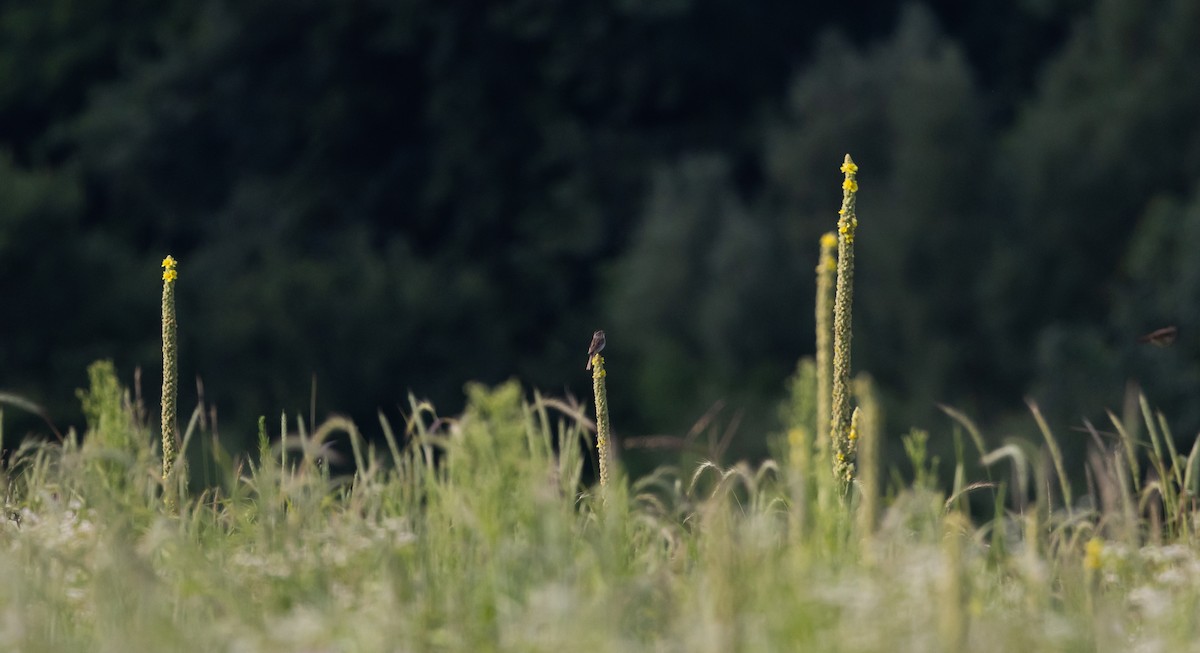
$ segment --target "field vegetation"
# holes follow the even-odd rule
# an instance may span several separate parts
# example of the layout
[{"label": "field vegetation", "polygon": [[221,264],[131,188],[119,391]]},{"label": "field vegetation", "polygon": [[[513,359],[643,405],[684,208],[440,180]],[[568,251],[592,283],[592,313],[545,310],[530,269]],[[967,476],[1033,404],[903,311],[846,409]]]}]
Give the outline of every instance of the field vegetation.
[{"label": "field vegetation", "polygon": [[[621,367],[592,358],[596,409],[526,390],[516,382],[468,386],[466,409],[453,417],[411,397],[401,424],[382,416],[369,429],[337,416],[317,425],[297,415],[259,420],[257,449],[244,456],[227,453],[205,403],[176,418],[176,332],[189,328],[174,312],[174,285],[187,283],[186,267],[168,256],[163,275],[163,391],[161,416],[149,415],[138,384],[126,388],[111,362],[94,363],[80,398],[87,431],[3,443],[4,518],[0,535],[0,649],[19,651],[773,651],[1174,651],[1195,650],[1200,639],[1200,551],[1196,543],[1200,448],[1178,451],[1166,419],[1135,393],[1129,409],[1087,429],[1091,444],[1084,468],[1068,469],[1056,433],[1032,402],[1041,440],[1008,440],[994,447],[966,414],[944,406],[954,457],[933,456],[928,432],[886,433],[875,386],[866,374],[851,375],[851,309],[858,167],[847,156],[836,234],[822,239],[817,285],[818,356],[800,361],[789,384],[771,460],[683,463],[634,477],[625,471],[610,432],[608,389],[624,382]],[[878,453],[891,441],[904,448],[904,463],[884,466]],[[8,410],[38,410],[22,397],[2,395]]]}]

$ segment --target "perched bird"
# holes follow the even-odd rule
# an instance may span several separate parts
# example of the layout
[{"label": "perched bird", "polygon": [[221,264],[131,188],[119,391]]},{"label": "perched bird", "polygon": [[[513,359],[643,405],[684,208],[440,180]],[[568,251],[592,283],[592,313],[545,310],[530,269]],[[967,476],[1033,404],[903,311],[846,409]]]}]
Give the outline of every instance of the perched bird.
[{"label": "perched bird", "polygon": [[1175,326],[1168,326],[1153,331],[1138,338],[1138,342],[1152,344],[1159,347],[1167,347],[1174,343],[1178,335],[1178,328]]},{"label": "perched bird", "polygon": [[591,370],[592,366],[593,357],[604,349],[606,342],[604,330],[598,330],[594,332],[589,348],[587,366],[586,364],[585,370]]}]

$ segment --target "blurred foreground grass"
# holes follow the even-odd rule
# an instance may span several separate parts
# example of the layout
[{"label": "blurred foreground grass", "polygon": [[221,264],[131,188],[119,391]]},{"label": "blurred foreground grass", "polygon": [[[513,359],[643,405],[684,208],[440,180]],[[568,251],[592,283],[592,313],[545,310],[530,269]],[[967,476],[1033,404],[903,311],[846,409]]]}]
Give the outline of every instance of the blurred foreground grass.
[{"label": "blurred foreground grass", "polygon": [[[921,472],[907,487],[892,483],[876,528],[855,521],[856,500],[829,493],[832,477],[787,454],[759,467],[665,469],[633,482],[616,469],[606,489],[583,485],[584,457],[595,455],[587,425],[571,405],[537,396],[527,400],[515,382],[493,389],[470,387],[468,410],[456,419],[438,418],[430,406],[414,403],[404,429],[380,422],[387,448],[365,445],[352,424],[336,419],[309,433],[297,426],[262,435],[258,454],[242,461],[213,453],[220,486],[183,500],[177,517],[163,510],[160,454],[150,429],[108,368],[99,367],[84,398],[91,432],[56,443],[25,442],[10,453],[3,469],[6,518],[0,533],[0,650],[31,651],[407,651],[411,650],[630,651],[831,651],[1196,650],[1200,626],[1200,559],[1195,542],[1195,507],[1178,464],[1134,478],[1123,450],[1099,452],[1098,468],[1115,470],[1068,506],[1051,500],[1050,466],[998,449],[988,473],[1032,477],[1030,497],[1012,499],[1005,483],[958,484],[950,500]],[[990,495],[996,515],[971,518],[961,498]],[[183,445],[210,438],[196,412]],[[908,438],[910,458],[924,469],[922,437]],[[1163,509],[1167,486],[1177,493],[1174,513]]]}]

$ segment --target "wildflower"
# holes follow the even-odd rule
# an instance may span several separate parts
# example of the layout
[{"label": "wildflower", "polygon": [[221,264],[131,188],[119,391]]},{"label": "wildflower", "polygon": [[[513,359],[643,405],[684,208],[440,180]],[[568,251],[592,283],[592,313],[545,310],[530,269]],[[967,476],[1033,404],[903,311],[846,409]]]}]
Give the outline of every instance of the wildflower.
[{"label": "wildflower", "polygon": [[[591,359],[596,410],[597,446],[598,451],[600,483],[602,488],[607,486],[609,478],[609,468],[613,454],[610,447],[611,437],[611,432],[609,413],[607,400],[605,358],[597,351]],[[602,337],[602,332],[597,332]]]},{"label": "wildflower", "polygon": [[[817,270],[818,274],[825,270],[832,271],[836,270],[836,260],[833,254],[837,246],[837,235],[833,232],[827,232],[820,238],[820,244],[821,250]],[[819,279],[819,290],[823,288],[831,295],[832,287],[832,276],[828,279]],[[822,309],[817,318],[820,320],[824,314],[825,309]],[[830,306],[832,302],[832,296],[829,299]],[[831,307],[827,309],[831,312]]]},{"label": "wildflower", "polygon": [[968,604],[968,613],[974,617],[978,617],[983,614],[985,607],[983,600],[977,596],[972,596]]},{"label": "wildflower", "polygon": [[163,373],[161,412],[164,500],[168,512],[174,513],[178,506],[178,471],[174,468],[178,454],[178,433],[176,404],[177,386],[177,320],[175,306],[175,292],[173,282],[177,279],[176,260],[170,254],[162,261],[163,273],[162,315]]},{"label": "wildflower", "polygon": [[163,280],[169,283],[174,281],[179,277],[176,270],[177,262],[172,256],[168,255],[162,262],[162,266],[164,270],[162,277]]},{"label": "wildflower", "polygon": [[788,430],[788,441],[790,446],[797,447],[802,445],[807,439],[803,429],[794,427]]},{"label": "wildflower", "polygon": [[838,221],[839,245],[833,313],[833,366],[830,434],[835,454],[833,476],[842,483],[843,490],[853,477],[854,442],[850,439],[852,418],[850,406],[849,387],[851,323],[854,264],[853,242],[857,223],[855,208],[857,183],[851,176],[858,170],[847,153],[841,170],[847,175],[842,187],[847,191],[844,195]]},{"label": "wildflower", "polygon": [[1101,558],[1104,549],[1103,540],[1097,537],[1094,537],[1086,543],[1083,563],[1085,570],[1098,570],[1101,566]]},{"label": "wildflower", "polygon": [[832,410],[833,309],[835,277],[837,263],[834,254],[838,244],[838,235],[831,231],[822,235],[820,239],[820,251],[817,269],[816,328],[816,375],[817,387],[816,420],[817,426],[815,436],[821,459],[827,462],[828,458]]}]

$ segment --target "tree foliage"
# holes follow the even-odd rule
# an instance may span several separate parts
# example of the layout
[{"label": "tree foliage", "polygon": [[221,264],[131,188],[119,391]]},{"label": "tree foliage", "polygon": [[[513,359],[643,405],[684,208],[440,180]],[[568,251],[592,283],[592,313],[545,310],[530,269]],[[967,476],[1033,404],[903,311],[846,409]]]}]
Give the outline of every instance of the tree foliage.
[{"label": "tree foliage", "polygon": [[895,424],[925,423],[935,400],[1003,411],[1027,391],[1048,398],[1048,414],[1068,418],[1109,404],[1131,376],[1182,398],[1200,379],[1194,347],[1171,359],[1132,346],[1136,333],[1176,321],[1187,335],[1196,321],[1195,221],[1200,161],[1200,87],[1185,82],[1200,62],[1200,22],[1194,2],[1089,1],[855,6],[704,1],[546,3],[506,0],[471,6],[427,0],[98,2],[12,0],[0,7],[0,274],[9,319],[0,322],[0,382],[64,411],[90,360],[112,357],[123,374],[144,365],[146,387],[155,387],[157,261],[170,251],[180,260],[181,372],[201,376],[232,434],[250,433],[254,415],[271,409],[306,414],[315,373],[319,410],[369,416],[414,390],[452,411],[467,379],[496,382],[515,374],[545,389],[587,392],[582,358],[593,329],[609,330],[614,419],[619,431],[680,430],[721,398],[761,416],[812,341],[811,309],[817,237],[835,223],[839,161],[848,150],[863,168],[855,366],[874,372]]}]

